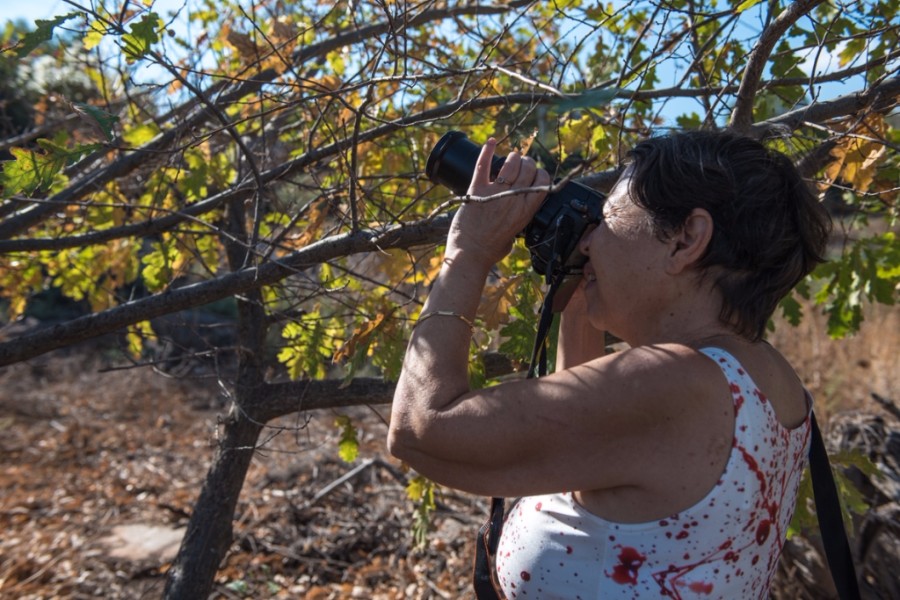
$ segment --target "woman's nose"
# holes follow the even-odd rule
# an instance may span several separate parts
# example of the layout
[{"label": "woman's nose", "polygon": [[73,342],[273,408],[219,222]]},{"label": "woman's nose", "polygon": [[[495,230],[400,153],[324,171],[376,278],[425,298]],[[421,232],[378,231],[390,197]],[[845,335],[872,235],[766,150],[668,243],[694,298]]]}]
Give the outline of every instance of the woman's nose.
[{"label": "woman's nose", "polygon": [[584,255],[588,255],[589,253],[590,240],[593,233],[597,228],[597,225],[590,225],[586,230],[579,241],[578,246],[579,251]]}]

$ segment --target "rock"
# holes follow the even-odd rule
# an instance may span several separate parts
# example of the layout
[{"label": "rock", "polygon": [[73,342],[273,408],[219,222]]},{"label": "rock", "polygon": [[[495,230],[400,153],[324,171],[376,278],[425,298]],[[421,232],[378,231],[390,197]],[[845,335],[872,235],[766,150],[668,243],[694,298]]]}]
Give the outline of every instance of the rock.
[{"label": "rock", "polygon": [[174,559],[185,531],[184,527],[174,528],[163,525],[135,524],[115,526],[110,535],[100,540],[101,544],[108,549],[108,557],[137,562],[152,561],[160,564],[168,562]]}]

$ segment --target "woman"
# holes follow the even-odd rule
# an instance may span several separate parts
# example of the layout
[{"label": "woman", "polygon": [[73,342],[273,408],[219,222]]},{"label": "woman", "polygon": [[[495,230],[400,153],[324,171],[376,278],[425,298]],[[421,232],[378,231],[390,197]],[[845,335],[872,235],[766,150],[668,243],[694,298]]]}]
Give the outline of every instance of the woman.
[{"label": "woman", "polygon": [[[807,451],[811,400],[791,367],[777,351],[760,339],[777,302],[821,260],[830,223],[788,159],[751,140],[724,132],[692,132],[644,141],[630,153],[632,161],[606,200],[602,222],[579,242],[588,259],[580,288],[563,314],[556,373],[473,391],[468,386],[467,359],[475,314],[488,270],[504,256],[541,203],[551,177],[526,157],[511,153],[494,181],[489,181],[489,164],[497,143],[490,139],[482,149],[469,192],[477,198],[523,189],[488,201],[466,203],[456,214],[449,234],[443,265],[414,330],[394,400],[388,444],[391,452],[438,483],[480,495],[522,497],[507,517],[497,556],[496,576],[506,598],[765,598],[783,544]],[[628,342],[629,349],[604,356],[603,329]]]}]

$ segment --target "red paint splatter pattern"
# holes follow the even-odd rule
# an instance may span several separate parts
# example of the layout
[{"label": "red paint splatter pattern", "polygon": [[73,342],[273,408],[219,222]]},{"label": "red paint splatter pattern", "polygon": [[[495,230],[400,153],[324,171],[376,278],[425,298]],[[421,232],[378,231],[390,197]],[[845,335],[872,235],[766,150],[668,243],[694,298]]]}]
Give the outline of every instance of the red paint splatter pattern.
[{"label": "red paint splatter pattern", "polygon": [[523,498],[511,510],[500,541],[496,566],[498,579],[508,599],[644,598],[705,599],[765,599],[780,555],[806,459],[809,437],[809,419],[793,430],[785,429],[778,421],[770,404],[735,358],[721,349],[707,348],[702,351],[718,363],[729,380],[735,409],[735,431],[731,454],[721,478],[707,496],[691,508],[667,518],[640,524],[617,524],[600,518],[579,506],[570,493]]}]

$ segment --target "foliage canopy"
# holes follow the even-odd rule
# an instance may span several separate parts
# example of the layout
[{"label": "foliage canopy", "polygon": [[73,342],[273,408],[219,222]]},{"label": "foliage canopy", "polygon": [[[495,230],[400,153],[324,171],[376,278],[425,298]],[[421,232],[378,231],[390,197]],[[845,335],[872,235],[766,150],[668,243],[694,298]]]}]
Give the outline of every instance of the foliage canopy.
[{"label": "foliage canopy", "polygon": [[[368,365],[391,377],[397,372],[406,330],[437,267],[434,249],[454,205],[447,191],[433,187],[421,174],[428,151],[446,129],[463,129],[474,141],[497,135],[508,146],[525,145],[560,177],[580,173],[597,186],[607,186],[624,150],[637,139],[668,129],[731,126],[764,139],[804,161],[805,172],[846,215],[842,249],[798,291],[826,307],[833,335],[845,335],[860,325],[864,301],[895,302],[900,271],[895,231],[898,176],[893,108],[899,91],[896,7],[890,2],[676,2],[428,3],[337,2],[303,6],[280,2],[216,2],[191,0],[166,13],[153,3],[71,2],[73,10],[25,31],[6,28],[4,62],[23,82],[31,76],[36,104],[28,131],[3,143],[12,158],[3,164],[0,275],[7,321],[22,315],[33,295],[50,287],[88,305],[105,329],[128,327],[135,360],[145,356],[149,319],[240,293],[248,286],[261,288],[260,304],[279,334],[272,352],[294,377],[323,377],[335,360],[348,366],[350,375]],[[521,250],[499,267],[482,309],[492,333],[480,341],[480,351],[527,331],[538,293],[520,293],[537,285]],[[90,97],[69,98],[33,79],[38,68],[76,68],[90,79]],[[86,335],[64,329],[54,339],[0,343],[2,362],[20,360]],[[164,296],[189,287],[194,291],[166,304]],[[222,284],[250,272],[255,282]],[[787,301],[784,309],[797,320],[797,302]]]}]

